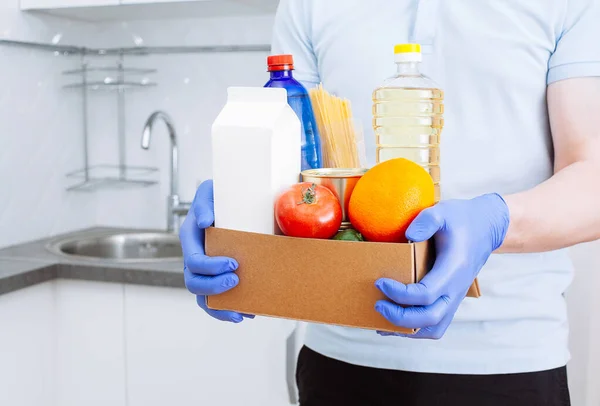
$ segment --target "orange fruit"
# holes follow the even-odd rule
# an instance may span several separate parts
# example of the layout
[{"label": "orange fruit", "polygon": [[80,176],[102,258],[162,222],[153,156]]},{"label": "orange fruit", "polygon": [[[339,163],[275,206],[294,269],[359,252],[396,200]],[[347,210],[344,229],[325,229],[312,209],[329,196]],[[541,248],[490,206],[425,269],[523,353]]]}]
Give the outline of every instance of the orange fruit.
[{"label": "orange fruit", "polygon": [[358,181],[351,195],[348,210],[349,219],[353,227],[361,233],[367,241],[380,242],[407,242],[405,235],[406,230],[412,221],[423,209],[434,206],[434,184],[432,178],[426,170],[412,161],[402,158],[396,158],[379,163],[366,172]]}]

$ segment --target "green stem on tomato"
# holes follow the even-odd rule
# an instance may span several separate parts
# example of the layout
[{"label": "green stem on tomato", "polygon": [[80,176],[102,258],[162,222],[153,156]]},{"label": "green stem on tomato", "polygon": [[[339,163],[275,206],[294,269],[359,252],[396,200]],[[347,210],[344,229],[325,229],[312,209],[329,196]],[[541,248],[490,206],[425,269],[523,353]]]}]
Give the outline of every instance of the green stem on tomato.
[{"label": "green stem on tomato", "polygon": [[311,183],[313,184],[309,187],[302,190],[302,201],[298,203],[298,205],[303,204],[312,204],[316,203],[316,183]]}]

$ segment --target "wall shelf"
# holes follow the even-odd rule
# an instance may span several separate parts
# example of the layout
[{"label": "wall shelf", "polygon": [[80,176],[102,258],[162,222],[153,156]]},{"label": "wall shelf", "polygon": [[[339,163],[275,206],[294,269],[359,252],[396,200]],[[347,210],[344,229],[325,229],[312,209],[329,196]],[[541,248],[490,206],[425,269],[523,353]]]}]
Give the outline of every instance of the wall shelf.
[{"label": "wall shelf", "polygon": [[197,46],[171,46],[151,47],[153,46],[141,47],[105,48],[94,48],[80,47],[65,45],[59,45],[2,39],[0,39],[0,45],[34,49],[44,51],[53,52],[58,55],[63,55],[114,56],[143,55],[166,54],[185,54],[208,53],[232,53],[255,52],[271,52],[271,45],[267,44],[233,45]]},{"label": "wall shelf", "polygon": [[79,89],[85,87],[91,90],[110,90],[114,91],[135,89],[137,88],[152,87],[157,86],[157,83],[140,81],[141,82],[126,81],[104,82],[100,81],[98,82],[76,83],[65,85],[64,88]]},{"label": "wall shelf", "polygon": [[73,191],[92,191],[109,188],[114,189],[122,189],[136,187],[147,187],[159,182],[151,177],[159,170],[153,167],[131,166],[107,165],[95,165],[72,172],[65,175],[69,178],[79,179],[81,181],[69,187],[66,190]]},{"label": "wall shelf", "polygon": [[90,73],[99,72],[114,73],[118,73],[121,71],[126,74],[128,73],[137,74],[148,74],[155,73],[158,71],[155,69],[127,68],[124,68],[120,71],[118,67],[93,67],[86,70],[80,69],[69,70],[62,73],[65,75],[80,75],[85,72]]},{"label": "wall shelf", "polygon": [[[156,168],[127,165],[126,155],[125,92],[136,88],[140,89],[158,85],[146,77],[139,78],[135,76],[156,72],[156,69],[149,69],[129,68],[124,66],[124,55],[119,55],[116,66],[102,66],[96,67],[90,66],[82,54],[82,61],[81,68],[62,72],[70,78],[74,73],[81,77],[81,82],[68,84],[62,87],[70,89],[81,89],[83,98],[82,113],[84,119],[83,128],[84,146],[83,150],[84,162],[83,169],[66,174],[68,178],[79,178],[80,182],[67,188],[70,191],[92,191],[105,188],[118,189],[136,187],[145,187],[158,183],[154,180],[148,180],[146,176],[158,171]],[[89,157],[87,108],[88,90],[111,90],[116,91],[117,116],[116,118],[118,147],[116,153],[118,164],[114,165],[91,165]],[[90,79],[90,73],[99,73],[105,78],[99,79]],[[107,72],[115,76],[105,76]],[[134,78],[127,77],[127,73]]]}]

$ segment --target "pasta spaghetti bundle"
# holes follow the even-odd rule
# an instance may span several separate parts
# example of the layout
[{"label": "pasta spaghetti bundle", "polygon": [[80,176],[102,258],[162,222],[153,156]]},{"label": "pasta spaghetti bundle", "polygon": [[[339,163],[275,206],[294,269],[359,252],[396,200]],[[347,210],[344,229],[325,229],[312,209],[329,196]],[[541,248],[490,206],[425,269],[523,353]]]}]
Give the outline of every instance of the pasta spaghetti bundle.
[{"label": "pasta spaghetti bundle", "polygon": [[339,98],[328,93],[321,84],[319,86],[310,90],[309,93],[321,139],[323,155],[323,166],[326,168],[357,168],[361,167],[357,145],[357,136],[352,113],[350,102],[347,100]]}]

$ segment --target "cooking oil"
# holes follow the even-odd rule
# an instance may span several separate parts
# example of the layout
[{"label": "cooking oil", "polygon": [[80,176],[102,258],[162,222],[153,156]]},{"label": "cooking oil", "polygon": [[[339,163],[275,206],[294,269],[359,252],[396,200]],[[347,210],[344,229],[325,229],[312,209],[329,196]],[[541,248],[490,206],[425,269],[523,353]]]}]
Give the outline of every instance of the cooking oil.
[{"label": "cooking oil", "polygon": [[424,167],[432,177],[435,187],[435,202],[441,199],[440,190],[440,138],[444,123],[443,119],[444,107],[444,93],[435,82],[420,72],[421,55],[420,44],[400,44],[394,48],[397,68],[397,74],[389,78],[373,92],[373,125],[376,138],[376,162],[379,163],[390,159],[402,157],[410,160]]}]

